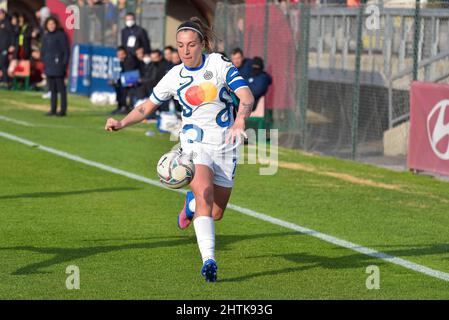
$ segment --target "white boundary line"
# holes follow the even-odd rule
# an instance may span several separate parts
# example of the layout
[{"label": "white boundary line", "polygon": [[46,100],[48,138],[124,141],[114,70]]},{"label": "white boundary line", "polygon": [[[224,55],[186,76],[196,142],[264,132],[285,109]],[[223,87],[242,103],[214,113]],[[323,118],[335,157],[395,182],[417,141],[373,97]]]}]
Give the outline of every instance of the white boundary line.
[{"label": "white boundary line", "polygon": [[[335,245],[372,257],[380,259],[429,276],[435,278],[449,282],[449,273],[442,272],[404,259],[393,256],[341,239],[292,223],[257,212],[250,209],[231,204],[228,204],[228,208],[248,216],[264,221],[314,237]],[[186,190],[179,190],[169,189],[161,185],[158,181],[151,179],[126,171],[115,168],[101,163],[88,160],[72,154],[38,144],[34,142],[0,131],[0,137],[21,143],[28,146],[35,147],[39,149],[61,157],[75,161],[132,179],[146,183],[151,185],[180,193],[186,193]]]},{"label": "white boundary line", "polygon": [[4,116],[0,115],[0,120],[2,120],[16,124],[17,124],[29,127],[34,127],[34,125],[28,122],[11,118]]}]

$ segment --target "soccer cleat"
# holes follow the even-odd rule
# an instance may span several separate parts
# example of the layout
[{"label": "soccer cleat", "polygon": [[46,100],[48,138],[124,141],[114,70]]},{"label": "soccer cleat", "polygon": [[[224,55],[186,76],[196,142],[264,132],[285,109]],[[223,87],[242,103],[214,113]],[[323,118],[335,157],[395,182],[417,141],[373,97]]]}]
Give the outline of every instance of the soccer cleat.
[{"label": "soccer cleat", "polygon": [[186,195],[186,198],[184,206],[182,210],[178,216],[178,227],[181,229],[186,229],[190,224],[193,218],[194,214],[195,213],[191,211],[189,207],[190,202],[194,199],[194,195],[192,191],[188,191]]},{"label": "soccer cleat", "polygon": [[208,259],[203,265],[201,272],[202,276],[205,278],[206,282],[216,282],[217,280],[217,272],[218,268],[216,262],[212,259]]}]

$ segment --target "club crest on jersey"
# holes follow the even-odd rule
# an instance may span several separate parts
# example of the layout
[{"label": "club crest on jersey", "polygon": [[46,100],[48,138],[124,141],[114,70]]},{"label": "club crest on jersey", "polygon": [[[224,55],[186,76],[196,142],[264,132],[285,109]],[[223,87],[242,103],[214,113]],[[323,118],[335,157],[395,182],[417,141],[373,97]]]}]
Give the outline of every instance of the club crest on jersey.
[{"label": "club crest on jersey", "polygon": [[210,71],[206,71],[204,74],[204,79],[207,80],[211,80],[213,76],[213,73]]}]

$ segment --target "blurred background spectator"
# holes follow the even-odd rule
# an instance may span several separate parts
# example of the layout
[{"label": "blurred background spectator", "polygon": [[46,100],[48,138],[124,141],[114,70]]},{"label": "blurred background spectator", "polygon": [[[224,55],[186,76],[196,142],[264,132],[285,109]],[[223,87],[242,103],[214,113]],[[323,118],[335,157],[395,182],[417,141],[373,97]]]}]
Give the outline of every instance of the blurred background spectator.
[{"label": "blurred background spectator", "polygon": [[173,64],[172,62],[173,56],[173,54],[175,50],[173,46],[166,46],[164,49],[163,54],[164,52],[164,58],[167,62],[167,68],[168,70],[172,68]]},{"label": "blurred background spectator", "polygon": [[177,49],[176,48],[173,52],[172,57],[172,61],[171,61],[173,66],[177,65],[181,63],[181,60]]},{"label": "blurred background spectator", "polygon": [[29,60],[31,57],[32,30],[32,27],[29,25],[28,20],[24,14],[18,14],[18,32],[15,44],[16,50],[14,54],[14,58],[20,60]]},{"label": "blurred background spectator", "polygon": [[251,71],[251,65],[252,61],[249,59],[245,58],[243,52],[240,48],[236,48],[232,50],[231,55],[231,60],[234,65],[239,71],[240,75],[245,79],[248,79],[250,75]]},{"label": "blurred background spectator", "polygon": [[127,113],[131,110],[134,91],[132,87],[128,87],[122,82],[122,78],[124,75],[124,73],[132,71],[139,70],[139,62],[137,58],[132,54],[128,52],[124,46],[117,47],[117,57],[120,62],[120,77],[115,83],[111,83],[115,88],[116,93],[117,97],[117,109],[113,110],[111,114],[123,113]]},{"label": "blurred background spectator", "polygon": [[148,36],[147,31],[136,24],[135,15],[134,13],[127,13],[125,17],[125,23],[126,27],[122,30],[121,34],[122,38],[122,44],[130,54],[135,54],[136,49],[142,47],[145,53],[149,54],[151,50],[150,40]]},{"label": "blurred background spectator", "polygon": [[9,53],[13,51],[14,47],[13,46],[15,42],[15,37],[14,32],[6,11],[0,8],[0,87],[8,87],[9,85],[8,73],[9,59]]},{"label": "blurred background spectator", "polygon": [[[46,114],[51,116],[53,115],[65,116],[67,111],[67,91],[65,83],[65,76],[69,61],[70,49],[68,39],[58,20],[53,17],[49,17],[45,22],[45,33],[42,40],[42,48],[41,55],[48,84],[51,94],[51,110]],[[58,92],[61,96],[61,110],[57,114]]]},{"label": "blurred background spectator", "polygon": [[152,50],[150,55],[146,54],[143,60],[140,64],[141,83],[138,89],[138,99],[143,99],[149,97],[151,94],[153,89],[166,73],[168,69],[168,62],[164,58],[160,50]]},{"label": "blurred background spectator", "polygon": [[251,69],[249,78],[247,79],[250,89],[254,96],[255,100],[253,107],[253,111],[256,109],[259,99],[267,93],[268,89],[272,82],[272,78],[269,74],[264,71],[264,66],[263,59],[259,57],[253,57],[251,65]]},{"label": "blurred background spectator", "polygon": [[[32,46],[31,63],[31,71],[30,78],[31,88],[34,89],[45,87],[45,88],[48,92],[45,77],[45,68],[44,64],[41,59],[41,55],[40,48],[36,46]],[[51,91],[50,94],[51,96]]]}]

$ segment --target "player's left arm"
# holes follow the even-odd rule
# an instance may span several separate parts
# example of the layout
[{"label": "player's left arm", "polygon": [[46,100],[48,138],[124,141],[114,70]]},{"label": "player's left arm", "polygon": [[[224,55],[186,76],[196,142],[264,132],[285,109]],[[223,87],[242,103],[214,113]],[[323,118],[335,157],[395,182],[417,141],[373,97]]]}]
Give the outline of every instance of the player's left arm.
[{"label": "player's left arm", "polygon": [[238,70],[231,62],[228,58],[220,55],[221,59],[218,60],[220,77],[225,81],[227,87],[232,90],[239,100],[239,106],[237,115],[233,125],[230,127],[227,141],[235,142],[236,140],[240,140],[244,137],[247,138],[245,131],[245,121],[251,114],[253,106],[255,100],[253,95],[249,88],[247,81],[240,75]]},{"label": "player's left arm", "polygon": [[250,115],[252,111],[255,99],[252,93],[248,87],[242,87],[234,93],[240,100],[238,111],[234,124],[230,127],[229,138],[233,143],[237,139],[241,139],[243,135],[243,137],[247,138],[245,131],[246,128],[245,123],[246,120]]}]

